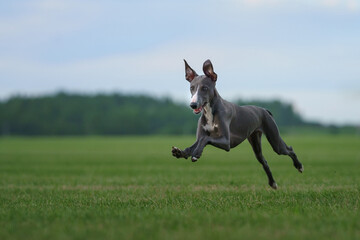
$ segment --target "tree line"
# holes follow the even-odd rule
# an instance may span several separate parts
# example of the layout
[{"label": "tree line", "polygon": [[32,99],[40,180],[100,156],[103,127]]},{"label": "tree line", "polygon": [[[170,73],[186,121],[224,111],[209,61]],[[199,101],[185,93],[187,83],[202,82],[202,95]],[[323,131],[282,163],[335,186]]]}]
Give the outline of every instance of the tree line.
[{"label": "tree line", "polygon": [[[16,96],[0,103],[0,135],[121,135],[174,134],[194,134],[196,130],[198,115],[194,115],[187,105],[175,102],[169,98],[157,98],[144,95],[108,94],[87,95],[77,94],[71,94],[62,92],[52,95],[37,97],[32,97]],[[292,105],[278,101],[257,101],[247,102],[239,100],[237,104],[242,105],[249,104],[264,107],[272,112],[279,126],[303,126],[309,124],[304,121],[299,114],[295,112]]]}]

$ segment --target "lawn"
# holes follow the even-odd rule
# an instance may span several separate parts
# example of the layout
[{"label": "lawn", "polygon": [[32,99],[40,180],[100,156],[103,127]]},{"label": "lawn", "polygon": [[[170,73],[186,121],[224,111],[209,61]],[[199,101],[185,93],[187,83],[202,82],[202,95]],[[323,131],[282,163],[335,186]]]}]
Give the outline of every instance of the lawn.
[{"label": "lawn", "polygon": [[276,155],[270,148],[269,144],[263,138],[264,154],[280,189],[274,190],[268,186],[266,174],[255,158],[247,141],[228,152],[208,146],[197,163],[182,159],[176,159],[171,156],[171,145],[183,148],[193,143],[195,137],[126,137],[0,138],[0,239],[279,239],[360,239],[360,137],[337,135],[290,135],[284,137],[285,142],[292,146],[306,169],[302,175],[293,166],[290,157]]}]

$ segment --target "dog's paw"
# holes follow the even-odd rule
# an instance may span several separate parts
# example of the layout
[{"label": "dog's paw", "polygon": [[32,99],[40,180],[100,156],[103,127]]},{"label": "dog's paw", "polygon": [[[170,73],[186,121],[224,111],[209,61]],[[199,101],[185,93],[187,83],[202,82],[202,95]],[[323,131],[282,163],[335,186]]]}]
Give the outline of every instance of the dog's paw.
[{"label": "dog's paw", "polygon": [[304,169],[304,166],[300,163],[296,164],[294,163],[295,168],[301,173],[303,173]]},{"label": "dog's paw", "polygon": [[192,162],[195,162],[199,159],[193,156],[191,159]]},{"label": "dog's paw", "polygon": [[278,184],[277,186],[276,182],[274,182],[270,185],[273,189],[277,190],[278,188]]},{"label": "dog's paw", "polygon": [[179,158],[183,157],[183,152],[182,150],[178,148],[173,146],[172,149],[172,155],[177,158]]}]

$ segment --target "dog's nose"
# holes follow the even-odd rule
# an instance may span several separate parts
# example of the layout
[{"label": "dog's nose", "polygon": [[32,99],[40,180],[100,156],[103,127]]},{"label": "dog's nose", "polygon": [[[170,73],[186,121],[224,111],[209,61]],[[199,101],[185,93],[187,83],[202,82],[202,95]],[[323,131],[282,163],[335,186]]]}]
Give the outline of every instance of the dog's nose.
[{"label": "dog's nose", "polygon": [[197,103],[196,102],[192,102],[191,101],[190,106],[192,109],[196,109],[197,107]]}]

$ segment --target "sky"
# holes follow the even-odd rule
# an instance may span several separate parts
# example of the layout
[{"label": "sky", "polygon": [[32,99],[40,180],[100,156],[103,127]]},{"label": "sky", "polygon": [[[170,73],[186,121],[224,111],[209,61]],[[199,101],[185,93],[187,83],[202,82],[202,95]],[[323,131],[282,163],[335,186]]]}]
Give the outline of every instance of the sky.
[{"label": "sky", "polygon": [[190,102],[189,85],[185,78],[183,58],[200,74],[204,60],[210,59],[218,76],[217,88],[223,98],[230,100],[243,99],[247,100],[256,99],[266,100],[279,99],[292,104],[304,119],[329,124],[360,124],[360,0],[225,0],[221,1],[203,0],[196,1],[132,0],[113,1],[69,0],[16,0],[12,1],[0,1],[0,99],[5,100],[14,95],[40,95],[63,91],[82,93],[143,93],[161,97],[166,96],[181,102]]}]

